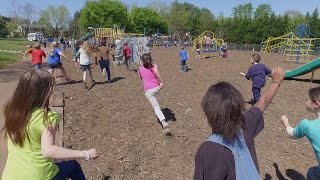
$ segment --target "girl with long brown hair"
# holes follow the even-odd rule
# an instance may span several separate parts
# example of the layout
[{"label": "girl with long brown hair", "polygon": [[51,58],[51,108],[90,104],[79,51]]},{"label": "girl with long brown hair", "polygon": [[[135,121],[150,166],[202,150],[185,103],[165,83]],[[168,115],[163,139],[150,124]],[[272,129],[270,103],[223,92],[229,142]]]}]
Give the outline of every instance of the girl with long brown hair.
[{"label": "girl with long brown hair", "polygon": [[8,145],[8,156],[5,168],[3,173],[2,180],[12,180],[37,179],[41,180],[62,179],[70,178],[75,179],[86,179],[78,162],[74,160],[66,161],[55,164],[53,160],[58,160],[82,158],[86,160],[98,158],[98,154],[94,148],[87,151],[71,150],[54,145],[55,139],[59,118],[57,113],[50,111],[49,104],[49,100],[52,94],[55,83],[54,77],[45,71],[37,70],[31,70],[24,73],[20,79],[12,98],[7,103],[4,108],[5,124],[4,129]]}]

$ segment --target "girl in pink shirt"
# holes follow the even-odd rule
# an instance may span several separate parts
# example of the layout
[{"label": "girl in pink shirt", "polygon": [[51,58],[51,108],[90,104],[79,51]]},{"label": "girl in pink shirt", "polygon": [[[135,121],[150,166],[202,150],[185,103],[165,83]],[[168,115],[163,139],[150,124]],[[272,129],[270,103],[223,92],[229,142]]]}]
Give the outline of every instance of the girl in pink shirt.
[{"label": "girl in pink shirt", "polygon": [[171,135],[171,132],[166,121],[166,119],[160,107],[156,97],[160,90],[163,86],[163,82],[161,78],[156,64],[152,64],[152,59],[150,55],[151,54],[145,54],[141,57],[142,61],[142,65],[139,69],[139,71],[140,77],[143,82],[145,94],[152,106],[161,124],[164,129],[164,131],[167,136]]}]

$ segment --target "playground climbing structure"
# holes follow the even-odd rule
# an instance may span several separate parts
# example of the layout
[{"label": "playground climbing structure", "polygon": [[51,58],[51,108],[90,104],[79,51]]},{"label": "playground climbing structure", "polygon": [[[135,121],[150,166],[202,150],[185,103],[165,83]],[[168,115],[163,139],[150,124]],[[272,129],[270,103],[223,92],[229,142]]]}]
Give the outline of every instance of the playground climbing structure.
[{"label": "playground climbing structure", "polygon": [[314,49],[315,44],[314,46],[315,41],[320,39],[320,38],[316,38],[311,32],[310,30],[310,26],[309,26],[305,24],[300,24],[295,30],[288,33],[284,35],[277,37],[270,37],[265,41],[263,42],[263,46],[262,50],[264,53],[271,52],[273,51],[271,50],[280,50],[285,54],[285,58],[284,61],[303,62],[309,62],[312,60],[312,56]]},{"label": "playground climbing structure", "polygon": [[204,51],[217,51],[221,50],[218,48],[221,47],[224,42],[224,40],[223,39],[219,39],[215,36],[214,32],[210,31],[204,31],[204,32],[199,35],[199,36],[194,39],[193,44],[193,50],[194,50],[198,49],[196,48],[197,44],[199,44],[201,49],[207,49]]}]

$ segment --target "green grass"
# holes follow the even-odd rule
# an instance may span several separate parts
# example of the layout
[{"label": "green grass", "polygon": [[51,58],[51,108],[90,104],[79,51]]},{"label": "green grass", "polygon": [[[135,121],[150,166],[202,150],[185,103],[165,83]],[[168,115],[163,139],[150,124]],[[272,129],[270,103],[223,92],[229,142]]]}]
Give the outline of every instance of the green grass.
[{"label": "green grass", "polygon": [[[0,50],[18,51],[20,51],[25,52],[28,48],[28,44],[33,44],[31,41],[31,43],[25,39],[21,39],[21,38],[19,39],[0,39]],[[21,60],[22,56],[22,54],[20,53],[14,53],[2,52],[0,51],[0,68],[2,68],[9,64],[13,63],[19,60]]]},{"label": "green grass", "polygon": [[27,48],[28,44],[35,44],[31,42],[31,43],[25,39],[0,39],[0,50],[4,50],[21,51],[25,51]]}]

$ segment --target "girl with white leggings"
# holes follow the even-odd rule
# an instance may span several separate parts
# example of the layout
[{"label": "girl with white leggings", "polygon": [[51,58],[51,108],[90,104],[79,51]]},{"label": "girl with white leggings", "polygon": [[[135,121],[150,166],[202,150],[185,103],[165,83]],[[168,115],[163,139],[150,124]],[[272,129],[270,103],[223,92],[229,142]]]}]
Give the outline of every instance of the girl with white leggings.
[{"label": "girl with white leggings", "polygon": [[139,69],[140,78],[142,79],[144,87],[145,95],[151,104],[163,128],[166,135],[171,135],[171,134],[168,123],[167,124],[166,119],[161,109],[156,97],[160,90],[163,86],[163,82],[161,78],[156,64],[152,64],[152,59],[150,55],[151,54],[145,54],[141,57],[142,61],[142,65]]}]

